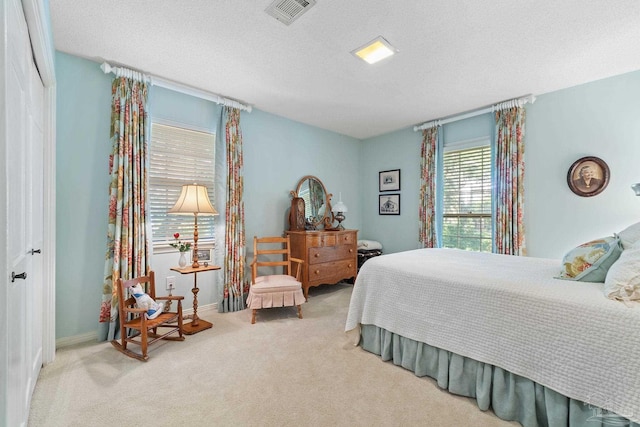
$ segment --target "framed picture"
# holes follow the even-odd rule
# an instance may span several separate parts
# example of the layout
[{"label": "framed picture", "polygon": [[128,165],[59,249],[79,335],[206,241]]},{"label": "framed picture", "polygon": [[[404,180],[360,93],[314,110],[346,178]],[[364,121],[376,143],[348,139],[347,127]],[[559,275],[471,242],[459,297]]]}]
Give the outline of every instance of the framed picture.
[{"label": "framed picture", "polygon": [[[201,249],[199,248],[197,252],[198,252],[198,261],[201,262],[211,262],[211,249]],[[195,251],[193,249],[191,252],[191,262],[193,262],[193,256]]]},{"label": "framed picture", "polygon": [[609,182],[610,174],[608,165],[601,159],[597,157],[589,156],[580,158],[573,163],[569,169],[567,175],[567,183],[572,192],[583,197],[590,197],[601,193],[607,186]]},{"label": "framed picture", "polygon": [[394,191],[400,191],[400,168],[395,170],[383,171],[379,172],[379,192]]},{"label": "framed picture", "polygon": [[379,195],[379,215],[400,215],[400,194],[386,194],[384,195]]}]

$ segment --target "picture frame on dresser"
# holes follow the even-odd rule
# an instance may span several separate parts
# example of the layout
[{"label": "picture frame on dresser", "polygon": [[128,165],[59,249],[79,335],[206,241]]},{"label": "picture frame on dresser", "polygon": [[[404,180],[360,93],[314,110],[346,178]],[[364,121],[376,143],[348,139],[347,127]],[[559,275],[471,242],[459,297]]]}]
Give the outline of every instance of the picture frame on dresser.
[{"label": "picture frame on dresser", "polygon": [[391,170],[383,171],[379,172],[379,192],[396,191],[400,191],[400,169]]}]

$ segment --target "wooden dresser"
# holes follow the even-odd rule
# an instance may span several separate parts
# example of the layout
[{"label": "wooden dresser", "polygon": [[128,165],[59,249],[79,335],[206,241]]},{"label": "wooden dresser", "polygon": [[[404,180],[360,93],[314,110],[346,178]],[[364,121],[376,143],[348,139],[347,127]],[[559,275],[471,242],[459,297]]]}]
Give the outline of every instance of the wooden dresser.
[{"label": "wooden dresser", "polygon": [[291,242],[291,256],[305,261],[302,267],[302,282],[305,298],[308,298],[308,288],[324,284],[335,284],[344,279],[355,278],[357,271],[357,230],[324,231],[319,229],[318,231],[287,231]]}]

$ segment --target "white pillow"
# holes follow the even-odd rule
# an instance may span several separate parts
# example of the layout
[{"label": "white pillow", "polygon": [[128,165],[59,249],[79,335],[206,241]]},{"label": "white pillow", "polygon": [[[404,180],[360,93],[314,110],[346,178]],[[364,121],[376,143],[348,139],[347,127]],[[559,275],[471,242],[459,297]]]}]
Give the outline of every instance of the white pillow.
[{"label": "white pillow", "polygon": [[619,233],[618,234],[621,240],[624,249],[627,249],[634,245],[636,242],[640,241],[640,221],[626,228]]},{"label": "white pillow", "polygon": [[618,259],[609,269],[606,276],[604,284],[604,293],[608,298],[618,300],[625,302],[632,301],[640,301],[640,241],[637,242],[627,249],[624,250]]}]

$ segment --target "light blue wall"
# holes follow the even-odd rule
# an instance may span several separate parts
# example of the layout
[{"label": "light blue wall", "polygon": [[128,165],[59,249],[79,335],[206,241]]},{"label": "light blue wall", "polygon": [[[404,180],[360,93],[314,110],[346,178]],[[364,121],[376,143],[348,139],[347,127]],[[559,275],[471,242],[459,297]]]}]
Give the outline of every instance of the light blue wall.
[{"label": "light blue wall", "polygon": [[[362,168],[360,176],[362,184],[361,195],[363,209],[361,237],[381,242],[385,253],[397,252],[421,247],[418,237],[419,224],[418,217],[418,205],[420,186],[420,156],[422,132],[415,132],[410,128],[365,140],[361,146],[361,154]],[[443,130],[444,142],[467,140],[490,135],[492,128],[492,118],[488,114],[444,125]],[[396,192],[379,193],[379,172],[392,169],[401,169],[401,190]],[[401,215],[378,215],[379,196],[400,193]]]},{"label": "light blue wall", "polygon": [[[610,235],[640,220],[640,197],[635,197],[630,185],[640,181],[640,71],[639,71],[539,96],[536,102],[527,109],[526,154],[527,167],[525,175],[526,209],[525,224],[530,256],[561,257],[571,247],[589,240]],[[600,194],[593,197],[580,197],[571,192],[567,184],[567,172],[574,161],[585,156],[598,156],[608,164],[611,174],[610,185]]]},{"label": "light blue wall", "polygon": [[[57,217],[56,338],[72,337],[96,331],[104,269],[108,191],[108,158],[111,148],[109,137],[110,105],[112,75],[104,75],[98,63],[56,52],[56,70],[58,82],[57,107]],[[340,193],[349,209],[345,226],[351,228],[360,227],[360,204],[358,196],[359,140],[289,120],[254,109],[251,113],[241,112],[241,124],[244,140],[244,169],[246,232],[248,247],[254,235],[280,235],[287,227],[286,220],[290,203],[289,193],[304,175],[315,175],[323,181],[329,192]],[[152,86],[149,97],[151,116],[200,128],[213,129],[219,121],[220,107],[213,103]],[[160,253],[153,256],[152,263],[160,288],[169,272],[168,268],[177,262],[176,253]],[[198,279],[200,306],[216,302],[214,288],[202,274]],[[185,308],[191,308],[192,277],[178,275],[176,294],[185,295]],[[225,195],[215,195],[223,200]]]},{"label": "light blue wall", "polygon": [[[561,258],[567,250],[580,243],[612,234],[637,221],[640,215],[640,198],[634,197],[629,185],[640,181],[640,101],[640,71],[538,96],[534,105],[527,105],[526,133],[525,208],[525,223],[528,252],[531,256]],[[361,148],[362,212],[363,235],[382,242],[386,252],[395,252],[420,247],[417,238],[418,226],[417,205],[419,186],[420,133],[406,129],[363,141]],[[569,167],[578,158],[591,155],[599,157],[607,162],[611,170],[611,180],[606,190],[598,196],[585,198],[574,195],[567,186],[566,177]],[[377,171],[402,168],[401,217],[377,216]],[[467,139],[482,136],[492,125],[490,115],[458,122],[444,127],[445,140]]]},{"label": "light blue wall", "polygon": [[108,201],[108,157],[111,151],[109,129],[111,82],[102,72],[96,63],[59,53],[56,56],[57,93],[56,170],[56,338],[78,335],[97,329],[97,324],[106,249],[106,232]]}]

